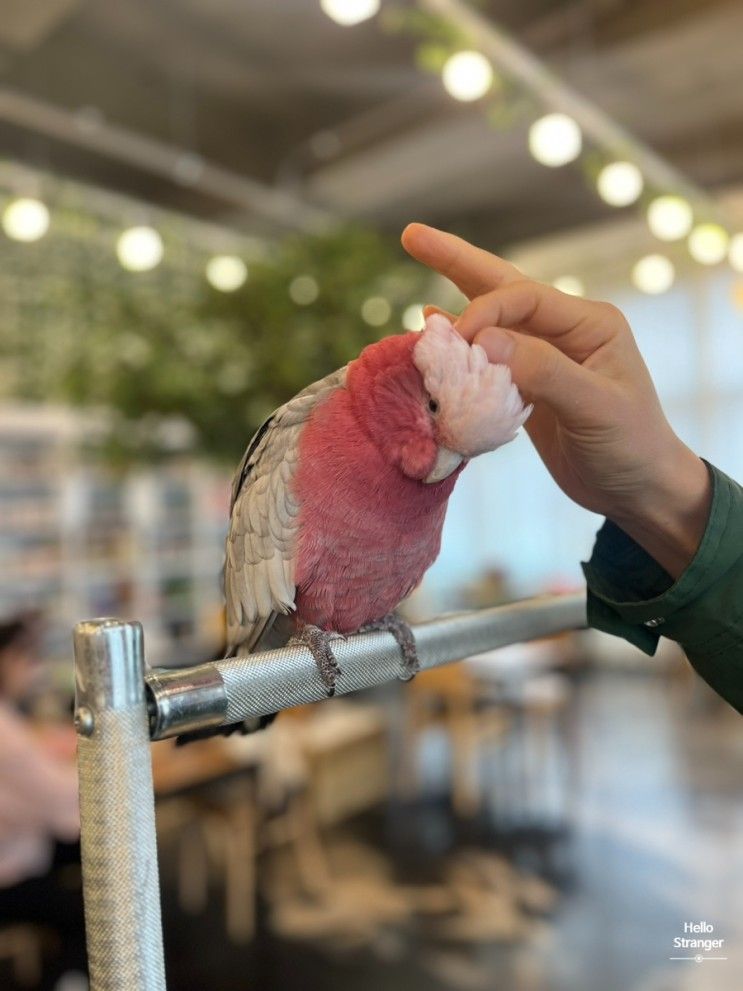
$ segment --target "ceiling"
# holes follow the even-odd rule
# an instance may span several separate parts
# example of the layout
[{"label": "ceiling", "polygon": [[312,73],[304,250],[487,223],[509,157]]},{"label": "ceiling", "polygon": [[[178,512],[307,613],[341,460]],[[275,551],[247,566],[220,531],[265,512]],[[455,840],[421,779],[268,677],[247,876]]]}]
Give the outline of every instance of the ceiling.
[{"label": "ceiling", "polygon": [[[588,188],[579,167],[550,170],[535,164],[526,151],[527,116],[500,130],[488,124],[482,105],[460,105],[448,97],[437,78],[416,69],[413,38],[383,30],[377,19],[351,29],[338,27],[322,13],[315,0],[22,0],[4,0],[0,31],[0,141],[7,156],[248,230],[291,225],[318,213],[357,217],[394,232],[413,218],[460,230],[495,248],[606,217],[609,211]],[[478,7],[541,58],[559,75],[699,184],[712,191],[743,181],[743,58],[743,4],[734,0],[489,0]]]}]

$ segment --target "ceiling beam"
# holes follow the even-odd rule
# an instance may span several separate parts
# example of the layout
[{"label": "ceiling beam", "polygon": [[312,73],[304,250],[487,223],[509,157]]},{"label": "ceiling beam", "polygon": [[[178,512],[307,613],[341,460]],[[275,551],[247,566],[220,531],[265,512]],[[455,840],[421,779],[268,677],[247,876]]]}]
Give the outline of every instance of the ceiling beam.
[{"label": "ceiling beam", "polygon": [[275,189],[192,155],[186,149],[147,137],[102,119],[87,122],[68,110],[7,88],[0,90],[0,120],[38,134],[90,151],[126,164],[145,173],[175,182],[185,163],[191,167],[182,184],[218,201],[230,204],[247,218],[259,216],[282,228],[318,231],[333,225],[335,217],[330,212],[312,206],[291,192]]}]

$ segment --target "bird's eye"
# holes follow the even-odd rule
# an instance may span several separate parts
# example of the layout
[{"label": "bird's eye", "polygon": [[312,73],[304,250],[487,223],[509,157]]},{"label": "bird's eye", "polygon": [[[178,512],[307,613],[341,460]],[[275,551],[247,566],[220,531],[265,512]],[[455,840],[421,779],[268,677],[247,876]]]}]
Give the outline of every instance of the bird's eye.
[{"label": "bird's eye", "polygon": [[428,408],[432,414],[436,414],[439,410],[439,402],[432,398],[428,403]]}]

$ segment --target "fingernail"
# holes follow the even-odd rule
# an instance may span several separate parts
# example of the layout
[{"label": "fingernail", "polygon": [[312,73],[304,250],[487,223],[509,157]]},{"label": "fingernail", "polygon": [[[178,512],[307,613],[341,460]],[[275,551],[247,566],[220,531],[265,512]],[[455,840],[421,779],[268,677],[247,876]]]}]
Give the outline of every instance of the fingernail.
[{"label": "fingernail", "polygon": [[508,363],[513,355],[515,348],[515,342],[510,333],[500,328],[488,327],[478,332],[473,341],[482,347],[491,363],[500,364]]}]

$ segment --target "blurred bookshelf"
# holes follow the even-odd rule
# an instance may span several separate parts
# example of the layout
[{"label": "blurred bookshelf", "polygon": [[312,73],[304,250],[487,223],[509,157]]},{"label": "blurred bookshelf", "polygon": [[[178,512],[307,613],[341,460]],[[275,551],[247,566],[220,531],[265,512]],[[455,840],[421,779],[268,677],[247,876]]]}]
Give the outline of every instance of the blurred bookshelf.
[{"label": "blurred bookshelf", "polygon": [[104,615],[138,619],[143,623],[149,663],[177,664],[210,657],[222,639],[221,567],[228,515],[229,481],[227,473],[185,454],[171,455],[155,465],[115,471],[101,456],[100,418],[47,407],[0,407],[0,618],[31,608],[43,611],[46,622],[46,654],[56,660],[71,660],[71,627],[81,619]]}]

